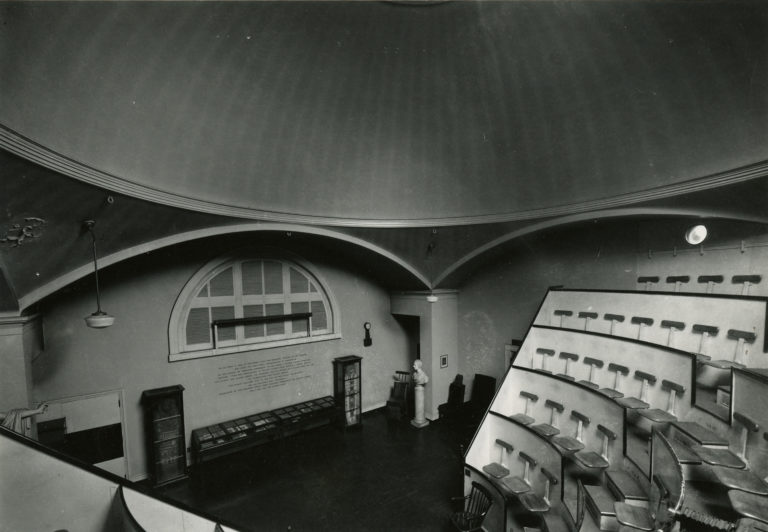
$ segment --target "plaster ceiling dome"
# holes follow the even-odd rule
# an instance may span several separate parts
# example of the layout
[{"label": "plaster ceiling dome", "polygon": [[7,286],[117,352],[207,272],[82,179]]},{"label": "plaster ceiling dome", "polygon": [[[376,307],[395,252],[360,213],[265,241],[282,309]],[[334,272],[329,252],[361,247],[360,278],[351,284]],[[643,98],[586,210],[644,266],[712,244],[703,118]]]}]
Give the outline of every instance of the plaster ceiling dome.
[{"label": "plaster ceiling dome", "polygon": [[450,2],[424,7],[380,2],[336,2],[64,3],[26,2],[3,4],[2,68],[13,75],[0,78],[1,143],[5,148],[54,166],[57,171],[123,194],[198,211],[239,217],[343,225],[442,225],[526,219],[639,202],[711,185],[712,176],[768,159],[768,120],[765,7],[759,2],[710,2],[702,6],[675,2]]}]

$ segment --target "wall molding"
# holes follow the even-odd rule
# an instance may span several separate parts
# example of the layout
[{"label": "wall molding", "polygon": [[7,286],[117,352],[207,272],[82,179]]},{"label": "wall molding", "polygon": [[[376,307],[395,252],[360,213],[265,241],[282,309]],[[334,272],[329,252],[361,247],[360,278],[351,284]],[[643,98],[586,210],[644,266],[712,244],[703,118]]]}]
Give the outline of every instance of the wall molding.
[{"label": "wall molding", "polygon": [[0,123],[0,148],[58,173],[107,190],[159,204],[210,214],[273,222],[352,227],[367,227],[390,228],[448,226],[510,222],[570,215],[631,205],[724,186],[768,176],[768,160],[702,177],[690,179],[682,182],[600,199],[522,211],[470,216],[401,219],[395,220],[313,216],[296,213],[260,210],[201,200],[136,183],[126,178],[107,173],[48,148]]},{"label": "wall molding", "polygon": [[[133,257],[172,245],[213,236],[250,232],[269,231],[278,231],[310,234],[328,237],[347,242],[367,249],[395,263],[407,271],[425,287],[429,287],[430,283],[426,276],[410,264],[394,254],[365,240],[343,233],[323,228],[279,223],[247,223],[243,224],[217,226],[176,234],[127,248],[99,258],[100,269]],[[93,273],[93,263],[89,262],[56,278],[19,298],[19,308],[23,310],[64,287]]]},{"label": "wall molding", "polygon": [[736,216],[726,216],[721,213],[708,211],[700,209],[684,209],[668,207],[640,207],[634,208],[612,209],[608,210],[570,215],[551,219],[529,225],[501,236],[475,249],[462,257],[440,273],[433,281],[433,286],[438,286],[450,276],[463,266],[491,249],[517,238],[543,230],[572,223],[584,221],[635,216],[662,216],[683,218],[687,217],[700,219],[707,218],[725,219],[768,224],[768,217]]}]

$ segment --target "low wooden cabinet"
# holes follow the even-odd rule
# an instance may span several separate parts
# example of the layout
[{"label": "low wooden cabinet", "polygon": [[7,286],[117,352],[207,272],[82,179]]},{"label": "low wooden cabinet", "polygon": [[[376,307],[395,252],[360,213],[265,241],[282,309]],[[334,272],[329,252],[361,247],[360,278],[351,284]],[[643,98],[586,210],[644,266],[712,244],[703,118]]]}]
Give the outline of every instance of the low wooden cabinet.
[{"label": "low wooden cabinet", "polygon": [[361,363],[362,357],[351,355],[337,358],[333,360],[334,370],[334,397],[337,407],[343,411],[341,422],[344,428],[361,426]]},{"label": "low wooden cabinet", "polygon": [[166,387],[143,391],[141,401],[144,412],[144,419],[146,446],[146,452],[148,464],[148,475],[153,486],[161,486],[187,477],[185,433],[183,403],[183,385],[174,385]]}]

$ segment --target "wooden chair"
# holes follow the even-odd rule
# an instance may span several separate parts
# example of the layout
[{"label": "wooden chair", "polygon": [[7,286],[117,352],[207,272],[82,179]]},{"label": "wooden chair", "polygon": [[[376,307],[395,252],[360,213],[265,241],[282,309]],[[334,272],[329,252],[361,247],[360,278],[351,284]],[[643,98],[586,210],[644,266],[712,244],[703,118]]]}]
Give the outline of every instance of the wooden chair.
[{"label": "wooden chair", "polygon": [[478,483],[473,481],[471,490],[468,496],[452,498],[453,503],[462,502],[461,510],[454,512],[450,518],[453,525],[459,530],[463,532],[468,532],[477,530],[481,530],[482,524],[488,511],[491,506],[493,501],[490,494],[487,489]]},{"label": "wooden chair", "polygon": [[410,388],[410,373],[402,371],[396,371],[393,377],[394,381],[391,395],[386,404],[387,415],[389,419],[393,419],[400,420],[408,417],[408,403]]}]

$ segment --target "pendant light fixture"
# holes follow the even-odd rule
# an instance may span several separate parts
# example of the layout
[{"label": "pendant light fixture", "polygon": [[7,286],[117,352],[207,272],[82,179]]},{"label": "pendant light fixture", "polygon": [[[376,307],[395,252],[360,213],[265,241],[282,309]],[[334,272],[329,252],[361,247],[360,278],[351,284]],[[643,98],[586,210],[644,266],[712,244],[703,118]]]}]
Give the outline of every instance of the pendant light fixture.
[{"label": "pendant light fixture", "polygon": [[100,304],[100,296],[97,259],[96,246],[96,237],[93,228],[95,225],[95,220],[86,220],[82,223],[91,236],[92,242],[92,249],[94,268],[94,272],[96,293],[97,311],[86,317],[85,321],[88,327],[93,328],[105,328],[110,326],[114,323],[115,318],[102,310]]}]

